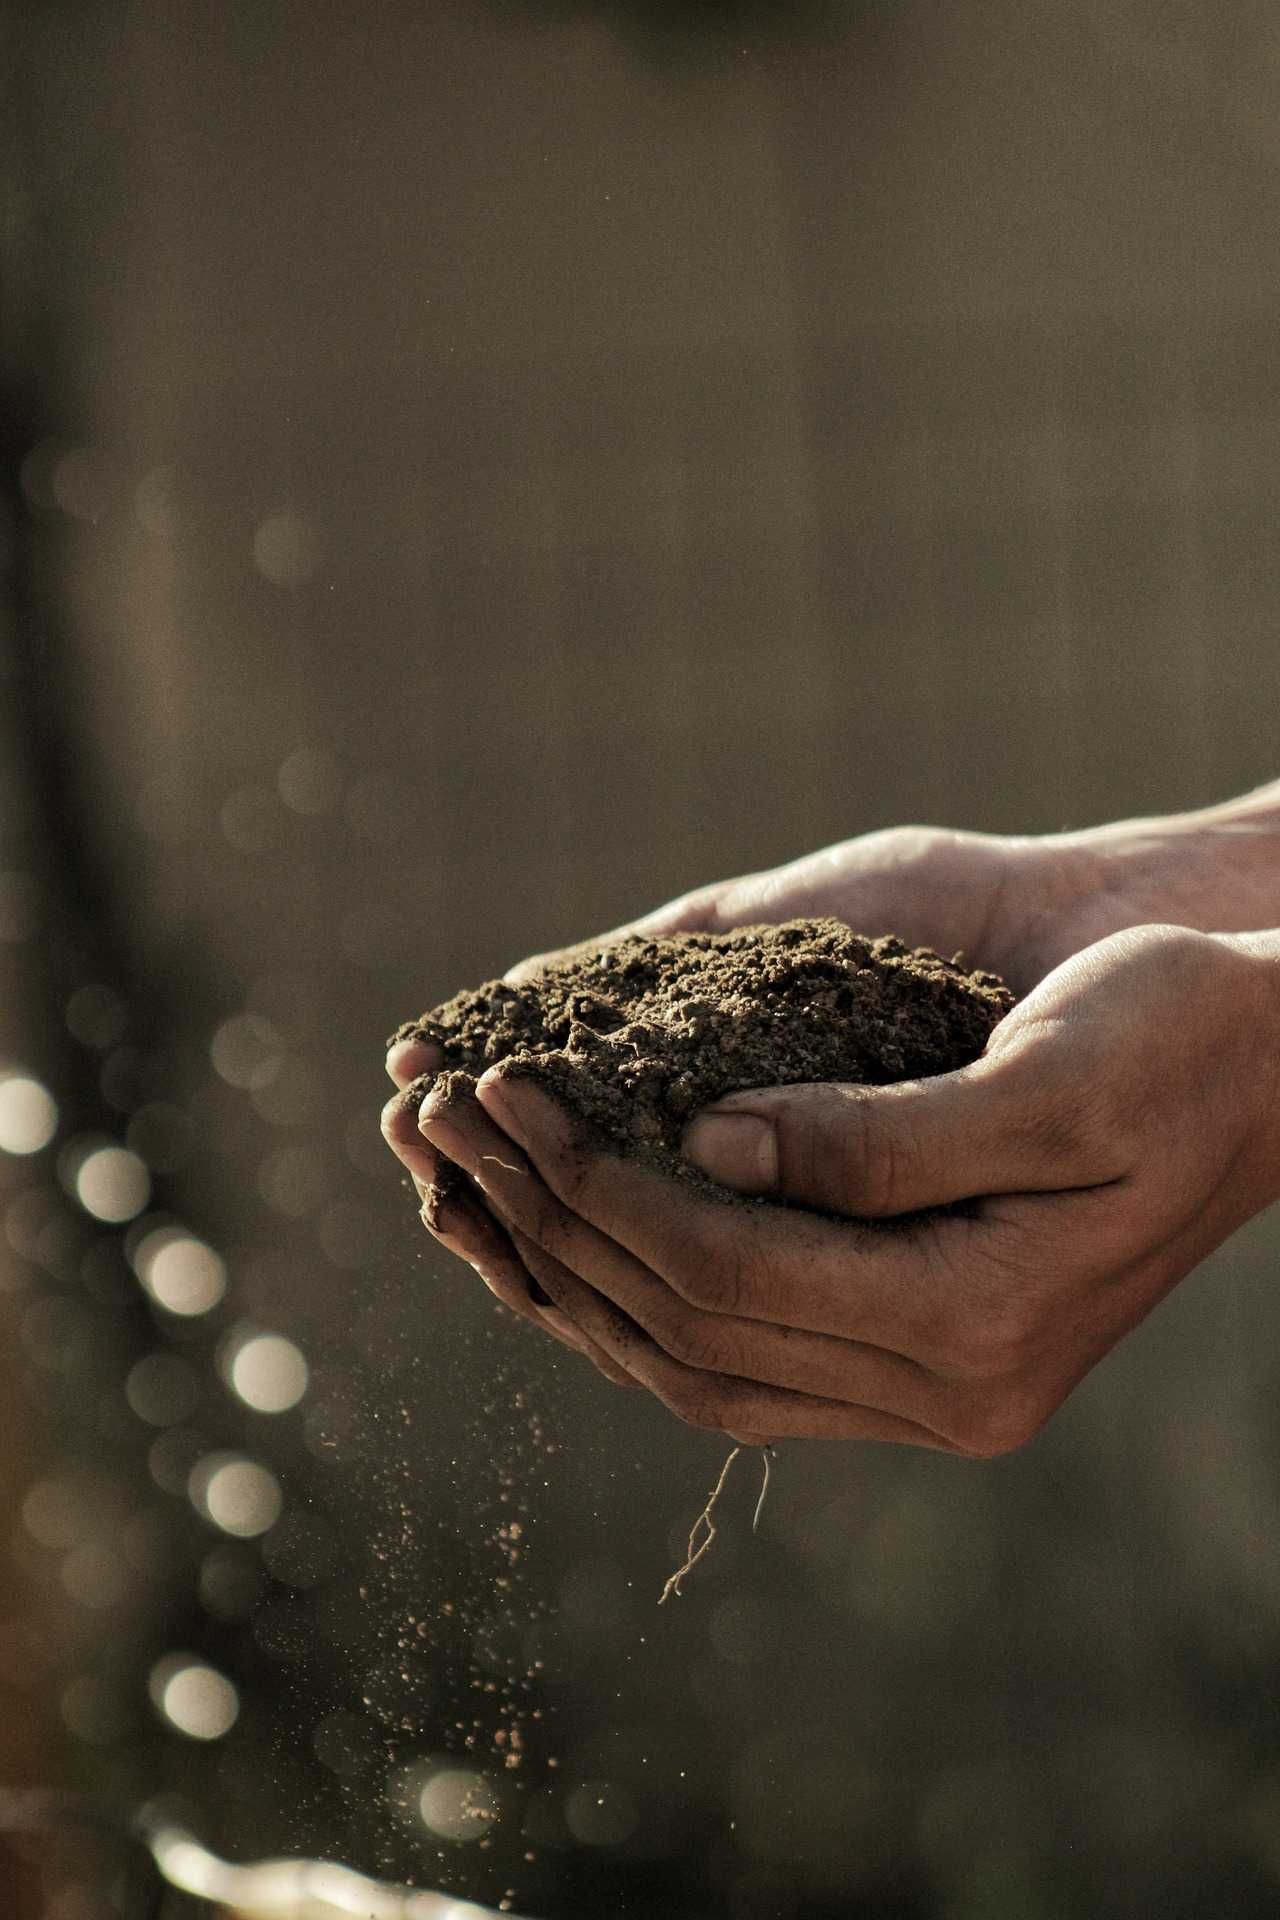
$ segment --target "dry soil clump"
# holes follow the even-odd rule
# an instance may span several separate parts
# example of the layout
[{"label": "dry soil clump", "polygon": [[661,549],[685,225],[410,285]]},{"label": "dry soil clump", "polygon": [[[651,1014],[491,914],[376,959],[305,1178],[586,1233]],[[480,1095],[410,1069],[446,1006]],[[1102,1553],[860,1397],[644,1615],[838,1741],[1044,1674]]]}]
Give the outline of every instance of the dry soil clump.
[{"label": "dry soil clump", "polygon": [[834,919],[808,919],[718,933],[685,933],[664,937],[627,936],[609,945],[576,951],[518,986],[497,980],[463,992],[391,1036],[434,1042],[444,1057],[440,1074],[417,1081],[407,1097],[418,1102],[437,1084],[458,1094],[494,1065],[506,1076],[531,1078],[568,1106],[580,1123],[585,1141],[635,1156],[727,1199],[735,1198],[707,1180],[680,1155],[683,1128],[698,1109],[732,1092],[756,1087],[822,1081],[878,1084],[944,1073],[978,1058],[992,1029],[1014,1003],[1001,979],[889,936],[867,939]]}]

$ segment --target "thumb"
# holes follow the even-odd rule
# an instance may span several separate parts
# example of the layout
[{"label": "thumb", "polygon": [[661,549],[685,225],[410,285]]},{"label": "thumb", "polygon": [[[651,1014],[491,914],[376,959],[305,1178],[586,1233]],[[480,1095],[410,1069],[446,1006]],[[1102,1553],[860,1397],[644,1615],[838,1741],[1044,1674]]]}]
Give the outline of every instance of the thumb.
[{"label": "thumb", "polygon": [[1045,1190],[1085,1184],[1064,1151],[1064,1129],[1046,1122],[1046,1105],[1053,1097],[1038,1075],[1030,1079],[1002,1062],[983,1060],[948,1074],[884,1087],[821,1082],[736,1093],[697,1114],[684,1135],[685,1156],[713,1179],[742,1193],[770,1195],[851,1217],[886,1217],[987,1194]]}]

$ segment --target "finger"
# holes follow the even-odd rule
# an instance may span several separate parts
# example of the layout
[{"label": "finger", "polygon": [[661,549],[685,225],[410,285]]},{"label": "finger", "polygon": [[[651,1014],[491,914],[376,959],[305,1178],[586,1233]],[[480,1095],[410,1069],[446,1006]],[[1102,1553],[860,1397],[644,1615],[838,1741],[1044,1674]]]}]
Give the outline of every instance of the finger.
[{"label": "finger", "polygon": [[[583,1333],[563,1311],[554,1306],[512,1240],[505,1225],[476,1200],[469,1201],[471,1246],[480,1250],[481,1257],[469,1260],[484,1282],[507,1305],[592,1361],[599,1371],[614,1384],[636,1389],[639,1383]],[[466,1237],[455,1224],[454,1236],[460,1247]],[[456,1202],[448,1201],[443,1210],[448,1220]],[[430,1228],[445,1245],[448,1241],[438,1228]]]},{"label": "finger", "polygon": [[[460,1215],[469,1226],[474,1244],[483,1248],[485,1263],[479,1270],[494,1283],[492,1290],[518,1313],[564,1338],[568,1329],[544,1318],[536,1281],[513,1248],[503,1217],[485,1209],[478,1196],[456,1195],[444,1204],[449,1210],[458,1205]],[[511,1156],[518,1151],[501,1135],[470,1095],[428,1094],[417,1117],[420,1128],[433,1130],[433,1149],[474,1176],[474,1169],[503,1158],[512,1166]],[[630,1385],[634,1383],[578,1329],[575,1343],[615,1384]],[[424,1210],[424,1223],[432,1226]]]},{"label": "finger", "polygon": [[[584,1283],[551,1254],[513,1227],[510,1231],[513,1242],[549,1296],[561,1302],[566,1317],[570,1316],[575,1302],[581,1310],[584,1297],[580,1290]],[[770,1435],[734,1431],[730,1436],[743,1445],[769,1445]],[[628,1371],[626,1377],[634,1387],[649,1384]],[[613,1364],[622,1364],[620,1356]]]},{"label": "finger", "polygon": [[636,1389],[640,1384],[611,1358],[564,1313],[541,1285],[537,1273],[516,1246],[514,1229],[489,1195],[482,1199],[477,1194],[475,1202],[478,1211],[496,1228],[513,1260],[523,1269],[527,1293],[532,1298],[534,1313],[539,1323],[588,1357],[602,1374],[614,1384]]},{"label": "finger", "polygon": [[[532,1315],[526,1315],[586,1356],[614,1384],[634,1388],[640,1384],[583,1333],[542,1288],[536,1272],[516,1246],[513,1230],[490,1199],[483,1203],[477,1195],[470,1203],[474,1213],[493,1237],[493,1241],[501,1243],[503,1253],[524,1276],[524,1300],[532,1306]],[[517,1311],[524,1311],[517,1302]],[[477,1265],[483,1279],[483,1270]]]},{"label": "finger", "polygon": [[533,1243],[573,1244],[580,1269],[599,1275],[612,1265],[636,1266],[634,1258],[586,1223],[575,1218],[546,1188],[523,1152],[498,1128],[471,1095],[427,1094],[417,1122],[437,1152],[462,1169],[474,1180],[507,1236],[513,1239],[515,1228],[521,1226]]},{"label": "finger", "polygon": [[[538,1177],[521,1185],[494,1162],[475,1169],[480,1184],[496,1183],[500,1205],[517,1226],[609,1293],[603,1262],[628,1253],[698,1309],[858,1340],[931,1365],[946,1350],[940,1335],[948,1304],[957,1291],[956,1268],[971,1256],[970,1239],[978,1223],[960,1219],[922,1222],[910,1231],[827,1220],[794,1208],[738,1205],[696,1189],[623,1154],[585,1151],[565,1110],[527,1080],[486,1074],[477,1085],[477,1099],[519,1149],[520,1164]],[[589,1246],[573,1234],[574,1224],[595,1235]]]},{"label": "finger", "polygon": [[530,1290],[530,1277],[505,1231],[489,1214],[476,1196],[454,1190],[435,1207],[428,1202],[422,1212],[423,1223],[438,1241],[473,1268],[496,1298],[520,1316],[537,1325],[537,1306]]},{"label": "finger", "polygon": [[[757,1436],[872,1439],[958,1452],[937,1434],[910,1421],[877,1410],[714,1374],[684,1365],[662,1351],[624,1314],[561,1264],[558,1274],[544,1265],[542,1283],[592,1339],[688,1424],[726,1433],[747,1444],[763,1444]],[[523,1237],[515,1228],[514,1244],[523,1248]]]},{"label": "finger", "polygon": [[537,1305],[530,1296],[528,1270],[503,1229],[471,1195],[455,1193],[443,1202],[433,1224],[423,1212],[424,1223],[441,1245],[471,1266],[494,1297],[518,1315],[547,1332],[564,1345],[592,1361],[614,1384],[637,1385],[613,1359],[601,1352],[562,1312]]},{"label": "finger", "polygon": [[[384,1108],[381,1118],[383,1136],[410,1174],[423,1205],[422,1216],[425,1226],[448,1244],[446,1236],[437,1231],[447,1208],[454,1228],[465,1235],[474,1252],[460,1255],[478,1268],[481,1255],[494,1257],[494,1274],[483,1276],[492,1279],[511,1263],[517,1271],[518,1284],[512,1282],[516,1296],[505,1300],[516,1312],[538,1304],[505,1236],[489,1220],[481,1194],[465,1192],[450,1181],[445,1198],[440,1187],[447,1173],[457,1173],[422,1132],[419,1125],[421,1091],[415,1088],[394,1095]],[[494,1289],[503,1298],[503,1281]]]},{"label": "finger", "polygon": [[[940,1382],[920,1365],[897,1354],[826,1334],[815,1334],[693,1308],[660,1279],[630,1256],[592,1263],[589,1282],[667,1355],[688,1368],[852,1403],[892,1413],[943,1434],[946,1410]],[[555,1258],[512,1223],[507,1230],[531,1275],[555,1298],[544,1274],[556,1275],[565,1265],[580,1278],[587,1279],[573,1258],[574,1247],[585,1243],[594,1230],[570,1226],[563,1236],[568,1261]]]},{"label": "finger", "polygon": [[440,1166],[440,1158],[436,1150],[419,1130],[417,1101],[400,1091],[385,1104],[380,1117],[381,1130],[385,1141],[413,1178],[420,1195],[436,1180]]},{"label": "finger", "polygon": [[1031,1047],[931,1078],[875,1087],[831,1083],[767,1088],[733,1094],[697,1114],[685,1133],[684,1152],[708,1176],[740,1193],[780,1198],[850,1217],[883,1218],[993,1194],[1074,1190],[1109,1183],[1124,1173],[1113,1149],[1093,1145],[1074,1121],[1051,1070],[1037,1071]]},{"label": "finger", "polygon": [[386,1058],[386,1070],[397,1086],[403,1090],[414,1080],[424,1075],[437,1073],[443,1063],[443,1052],[435,1043],[412,1039],[394,1042],[388,1051]]},{"label": "finger", "polygon": [[[568,1270],[557,1259],[509,1223],[507,1229],[513,1246],[526,1266],[550,1300],[558,1302],[556,1307],[542,1310],[548,1314],[553,1313],[567,1325],[572,1325],[583,1340],[588,1338],[576,1325],[566,1303]],[[620,1383],[635,1388],[643,1384],[615,1359],[611,1358],[594,1340],[591,1345],[598,1364]],[[753,1440],[747,1444],[764,1444]]]}]

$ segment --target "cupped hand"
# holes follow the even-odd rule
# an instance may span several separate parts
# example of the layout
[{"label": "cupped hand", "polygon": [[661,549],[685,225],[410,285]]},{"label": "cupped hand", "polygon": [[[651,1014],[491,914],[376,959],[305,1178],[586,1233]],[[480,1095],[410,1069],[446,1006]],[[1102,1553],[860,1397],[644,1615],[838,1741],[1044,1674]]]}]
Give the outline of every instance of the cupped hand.
[{"label": "cupped hand", "polygon": [[[1230,845],[1198,825],[1190,834],[1180,822],[1135,822],[1074,835],[1012,838],[913,825],[875,832],[831,846],[778,868],[704,886],[581,946],[533,956],[508,971],[509,981],[528,979],[546,962],[593,949],[631,932],[716,931],[805,915],[832,915],[865,934],[887,931],[999,971],[1022,994],[1061,961],[1109,932],[1174,914],[1195,924],[1251,924],[1224,917],[1209,923],[1194,917],[1213,893],[1212,876],[1230,863]],[[504,1304],[590,1356],[615,1382],[630,1378],[578,1326],[550,1307],[492,1206],[474,1189],[455,1193],[443,1208],[427,1205],[423,1221],[444,1245],[474,1266]],[[404,1100],[394,1099],[383,1113],[384,1134],[424,1197],[429,1193],[440,1159]],[[439,1068],[439,1053],[420,1042],[402,1042],[388,1054],[388,1070],[398,1089]]]},{"label": "cupped hand", "polygon": [[1153,867],[1140,836],[1133,836],[1134,858],[1120,858],[1114,832],[1046,837],[1004,836],[920,826],[879,830],[825,848],[776,868],[699,887],[640,918],[576,946],[532,956],[515,965],[505,976],[511,982],[527,981],[543,967],[634,933],[718,932],[750,924],[775,924],[795,917],[835,917],[863,935],[895,934],[906,941],[995,970],[1021,995],[1069,954],[1114,930],[1163,916],[1152,909],[1158,897]]},{"label": "cupped hand", "polygon": [[567,1113],[530,1083],[491,1071],[462,1106],[427,1099],[419,1122],[425,1142],[462,1165],[480,1189],[515,1259],[600,1353],[690,1422],[744,1436],[856,1437],[903,1441],[981,1457],[1006,1451],[1034,1435],[1083,1375],[1221,1240],[1280,1193],[1274,1096],[1280,1052],[1275,962],[1250,940],[1153,925],[1103,939],[1054,970],[996,1029],[982,1059],[956,1073],[888,1087],[793,1086],[734,1095],[695,1120],[685,1143],[690,1156],[728,1187],[797,1204],[747,1206],[708,1196],[614,1153],[584,1150]]}]

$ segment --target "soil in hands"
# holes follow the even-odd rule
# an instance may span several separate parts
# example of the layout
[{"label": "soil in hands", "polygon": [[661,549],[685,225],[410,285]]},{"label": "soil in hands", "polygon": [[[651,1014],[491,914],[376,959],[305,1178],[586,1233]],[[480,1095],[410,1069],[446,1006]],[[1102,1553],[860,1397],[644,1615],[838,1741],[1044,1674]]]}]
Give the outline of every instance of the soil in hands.
[{"label": "soil in hands", "polygon": [[[1015,998],[1000,977],[889,937],[865,938],[834,919],[806,919],[715,934],[632,935],[598,948],[578,949],[518,986],[496,980],[457,995],[391,1036],[436,1043],[444,1057],[441,1073],[415,1081],[405,1098],[415,1106],[437,1085],[453,1096],[470,1089],[488,1068],[537,1082],[575,1114],[584,1144],[635,1156],[729,1203],[751,1204],[705,1178],[679,1151],[685,1125],[700,1108],[737,1090],[805,1082],[879,1084],[945,1073],[975,1060]],[[434,1197],[439,1205],[452,1181],[445,1179]]]}]

